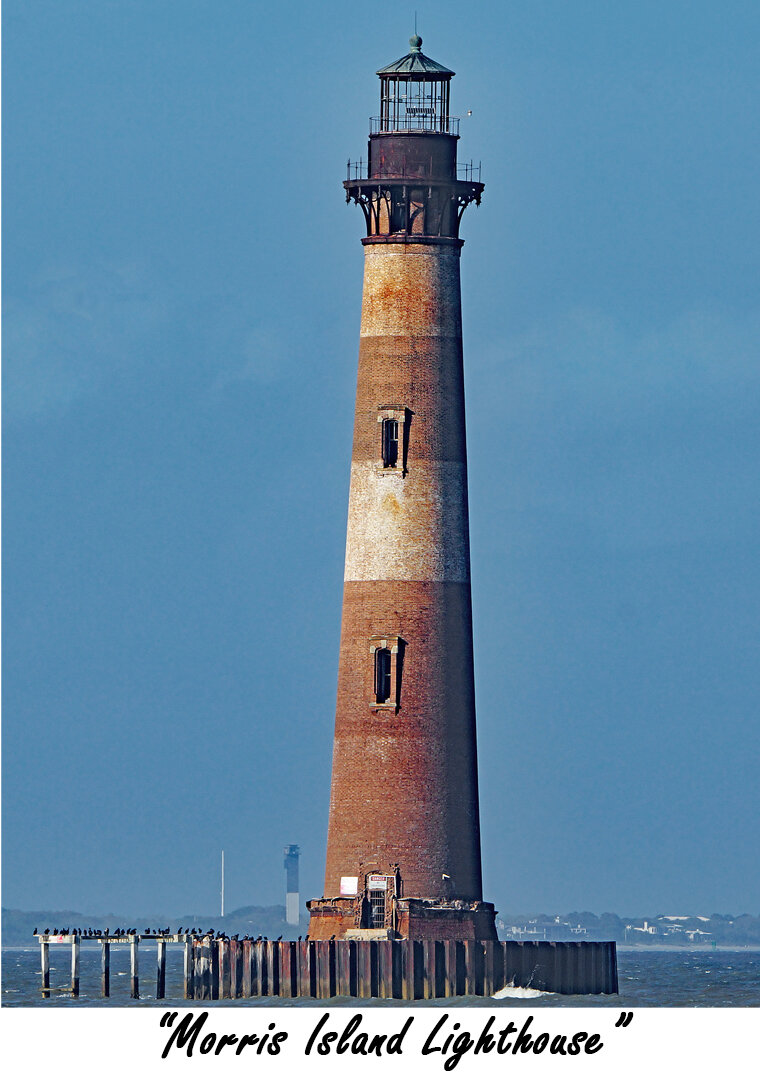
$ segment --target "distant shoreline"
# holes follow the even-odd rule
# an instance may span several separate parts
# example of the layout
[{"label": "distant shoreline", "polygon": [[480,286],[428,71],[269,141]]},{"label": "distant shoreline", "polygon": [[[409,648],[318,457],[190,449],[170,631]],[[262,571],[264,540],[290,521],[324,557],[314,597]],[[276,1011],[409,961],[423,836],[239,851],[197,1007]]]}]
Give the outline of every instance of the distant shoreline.
[{"label": "distant shoreline", "polygon": [[754,944],[732,944],[718,943],[714,946],[710,943],[698,944],[694,943],[684,944],[647,944],[617,943],[617,952],[689,952],[693,951],[706,952],[718,951],[723,952],[760,952],[760,945]]}]

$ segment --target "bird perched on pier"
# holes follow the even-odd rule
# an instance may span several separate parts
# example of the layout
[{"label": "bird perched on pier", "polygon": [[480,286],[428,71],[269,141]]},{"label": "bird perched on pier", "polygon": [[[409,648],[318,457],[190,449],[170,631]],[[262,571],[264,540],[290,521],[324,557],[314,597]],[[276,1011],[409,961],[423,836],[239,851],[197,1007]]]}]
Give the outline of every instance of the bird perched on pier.
[{"label": "bird perched on pier", "polygon": [[302,939],[302,937],[300,934],[298,937],[298,938],[299,943]]},{"label": "bird perched on pier", "polygon": [[50,934],[49,933],[49,928],[45,928],[44,933],[46,935]]},{"label": "bird perched on pier", "polygon": [[278,936],[280,937],[277,937],[276,941],[279,942],[282,940],[282,935]]},{"label": "bird perched on pier", "polygon": [[33,932],[33,936],[36,936],[38,932],[37,927],[35,927]]}]

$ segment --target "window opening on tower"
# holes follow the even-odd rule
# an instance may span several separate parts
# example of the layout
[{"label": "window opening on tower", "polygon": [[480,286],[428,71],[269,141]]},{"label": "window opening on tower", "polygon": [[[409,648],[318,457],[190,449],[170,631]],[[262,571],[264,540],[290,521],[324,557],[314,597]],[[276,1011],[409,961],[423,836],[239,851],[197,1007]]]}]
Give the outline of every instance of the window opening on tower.
[{"label": "window opening on tower", "polygon": [[410,425],[413,414],[411,410],[403,404],[378,404],[378,415],[380,452],[376,464],[378,471],[385,472],[402,477],[406,476]]},{"label": "window opening on tower", "polygon": [[395,468],[398,463],[399,439],[399,427],[398,420],[385,418],[382,424],[382,459],[384,468]]},{"label": "window opening on tower", "polygon": [[375,687],[376,703],[383,704],[389,701],[391,696],[391,651],[387,648],[376,649],[374,656],[375,670]]},{"label": "window opening on tower", "polygon": [[368,703],[371,709],[381,712],[386,710],[397,713],[400,707],[405,642],[398,636],[379,635],[370,639],[369,648],[372,663],[371,674],[371,696]]}]

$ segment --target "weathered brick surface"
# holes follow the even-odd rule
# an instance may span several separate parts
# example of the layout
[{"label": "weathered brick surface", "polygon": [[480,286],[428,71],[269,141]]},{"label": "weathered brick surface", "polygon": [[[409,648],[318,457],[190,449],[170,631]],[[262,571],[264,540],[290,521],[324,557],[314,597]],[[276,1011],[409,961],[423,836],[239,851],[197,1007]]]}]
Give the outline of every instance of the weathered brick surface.
[{"label": "weathered brick surface", "polygon": [[388,403],[406,404],[413,410],[409,425],[409,462],[465,462],[464,394],[461,337],[429,337],[379,336],[361,339],[354,432],[353,461],[375,461],[379,459],[378,425],[377,421],[378,405]]},{"label": "weathered brick surface", "polygon": [[[326,897],[339,895],[341,876],[359,876],[361,890],[367,873],[393,874],[398,866],[402,896],[479,901],[482,897],[477,781],[459,264],[460,244],[389,244],[365,246],[365,275],[351,481],[325,891]],[[482,915],[404,911],[400,932],[426,938],[493,936],[493,912],[487,904]],[[372,640],[401,639],[400,696],[394,709],[374,706]],[[382,468],[380,409],[391,405],[407,410],[406,447],[395,470]],[[332,915],[321,904],[312,917],[311,937],[342,934],[346,913]]]},{"label": "weathered brick surface", "polygon": [[311,940],[329,940],[333,935],[337,938],[342,938],[347,930],[355,929],[359,924],[357,913],[357,905],[355,899],[337,897],[311,901],[309,936]]},{"label": "weathered brick surface", "polygon": [[[400,866],[405,896],[481,898],[470,592],[469,585],[458,583],[388,581],[384,582],[346,582],[344,593],[325,895],[338,895],[341,876],[370,872],[391,873],[394,862]],[[371,635],[380,633],[399,635],[405,642],[399,712],[373,710],[373,668],[368,646]]]},{"label": "weathered brick surface", "polygon": [[365,267],[360,337],[452,337],[461,340],[460,244],[390,244],[365,246]]},{"label": "weathered brick surface", "polygon": [[467,506],[467,482],[465,465],[457,462],[421,462],[412,457],[407,475],[402,477],[401,470],[380,472],[374,462],[356,462],[352,463],[345,573],[346,580],[469,581],[469,552]]},{"label": "weathered brick surface", "polygon": [[397,929],[400,936],[426,940],[496,940],[494,905],[484,903],[465,906],[458,910],[427,905],[413,899],[399,904]]}]

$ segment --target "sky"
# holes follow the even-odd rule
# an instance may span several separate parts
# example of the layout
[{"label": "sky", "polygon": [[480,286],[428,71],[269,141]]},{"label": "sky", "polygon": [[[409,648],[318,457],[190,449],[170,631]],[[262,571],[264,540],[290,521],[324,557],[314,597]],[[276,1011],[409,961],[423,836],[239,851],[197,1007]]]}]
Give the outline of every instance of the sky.
[{"label": "sky", "polygon": [[[220,850],[226,850],[226,908],[284,902],[283,846],[301,845],[301,898],[322,894],[362,275],[362,214],[344,203],[345,161],[366,157],[367,119],[378,112],[377,68],[407,53],[415,10],[393,0],[382,7],[245,0],[4,0],[3,594],[3,906],[178,915],[218,910]],[[485,195],[463,218],[462,275],[484,893],[503,912],[758,913],[760,574],[758,555],[760,444],[758,133],[760,7],[755,2],[514,0],[509,3],[440,1],[417,12],[424,53],[455,70],[452,112],[462,117],[459,161],[482,161]]]}]

